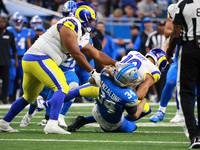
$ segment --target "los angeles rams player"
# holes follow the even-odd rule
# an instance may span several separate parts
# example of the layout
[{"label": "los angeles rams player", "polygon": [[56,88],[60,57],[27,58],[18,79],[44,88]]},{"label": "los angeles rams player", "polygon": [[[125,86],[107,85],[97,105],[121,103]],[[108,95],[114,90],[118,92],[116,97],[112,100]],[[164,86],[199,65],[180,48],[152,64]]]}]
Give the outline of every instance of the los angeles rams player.
[{"label": "los angeles rams player", "polygon": [[[75,65],[76,63],[73,57],[69,57],[66,61],[59,66],[64,73],[65,76],[67,80],[67,84],[69,85],[69,89],[71,90],[77,87],[79,82],[77,75],[75,73]],[[22,127],[26,127],[29,123],[31,119],[35,114],[35,110],[37,106],[36,102],[35,104],[30,104],[29,110],[25,116],[23,118],[20,123],[21,128]],[[66,113],[70,107],[74,100],[73,98],[71,101],[64,103],[60,113],[59,116],[58,120],[59,126],[63,127],[67,127],[67,126],[65,122],[64,117]],[[63,18],[65,17],[69,17],[69,13],[71,12],[74,5],[75,4],[74,1],[68,1],[63,5],[62,12]],[[52,98],[53,92],[53,91],[46,87],[42,91],[37,98],[38,99],[43,99],[46,97],[48,101],[49,100]],[[49,120],[50,109],[49,106],[46,110],[45,117],[40,123],[37,124],[40,126],[44,126],[46,125],[48,120]],[[31,25],[32,27],[36,26],[41,23],[41,18],[39,18],[36,14],[31,20]]]},{"label": "los angeles rams player", "polygon": [[[154,115],[150,117],[150,121],[153,122],[157,123],[158,121],[162,121],[164,118],[167,105],[169,101],[172,97],[174,87],[176,86],[177,78],[177,63],[179,48],[177,47],[175,54],[174,60],[173,58],[174,63],[172,63],[168,71],[167,75],[166,84],[164,88],[163,89],[161,97],[160,105],[158,110]],[[171,4],[168,8],[168,16],[165,28],[165,36],[168,37],[172,34],[171,33],[173,25],[173,20],[175,13],[177,4]],[[177,105],[177,111],[176,116],[170,121],[173,122],[183,122],[183,118],[178,105],[179,105],[177,100],[176,99]]]},{"label": "los angeles rams player", "polygon": [[[9,79],[9,94],[10,98],[12,98],[14,87],[14,81],[18,70],[20,77],[20,85],[22,91],[22,89],[23,72],[22,67],[22,58],[28,47],[29,48],[31,45],[31,43],[29,35],[29,31],[25,28],[22,27],[24,22],[23,17],[19,12],[16,12],[12,15],[11,20],[13,22],[11,22],[13,26],[6,27],[8,28],[6,29],[10,31],[14,34],[17,47],[18,59],[19,67],[16,69],[14,66],[15,59],[13,58],[11,58],[10,76]],[[15,96],[13,100],[11,99],[9,100],[13,101],[15,100]],[[23,92],[23,91],[20,92],[24,93]],[[12,55],[12,50],[11,53]]]},{"label": "los angeles rams player", "polygon": [[[93,119],[97,121],[100,125],[101,129],[105,132],[123,132],[130,133],[136,130],[137,127],[134,120],[139,118],[145,106],[148,105],[145,98],[140,101],[137,106],[138,100],[136,93],[130,87],[134,88],[137,84],[138,80],[137,67],[132,64],[125,63],[115,68],[107,67],[101,73],[101,80],[102,84],[98,91],[97,90],[98,98],[96,99],[96,103],[92,111]],[[69,125],[68,130],[72,132],[76,131],[76,130],[82,126],[77,126],[76,121]],[[130,118],[125,118],[123,113],[125,109]],[[83,125],[89,123],[85,121]]]},{"label": "los angeles rams player", "polygon": [[8,125],[11,124],[10,123],[14,117],[30,103],[34,102],[37,97],[42,90],[44,85],[53,90],[54,92],[52,99],[48,101],[51,106],[50,118],[47,124],[44,129],[44,132],[47,133],[69,134],[69,133],[58,126],[58,116],[65,97],[68,93],[69,88],[66,82],[66,79],[63,72],[58,66],[68,58],[72,56],[79,65],[87,71],[88,71],[97,84],[100,85],[100,76],[92,67],[88,62],[83,54],[84,53],[88,56],[94,59],[101,64],[106,65],[115,65],[116,61],[112,59],[103,53],[97,50],[88,43],[89,37],[89,33],[92,29],[91,22],[96,20],[96,13],[93,7],[89,4],[85,2],[76,3],[73,9],[72,17],[67,17],[62,19],[50,28],[41,36],[39,38],[24,55],[22,63],[24,72],[24,78],[23,83],[24,95],[15,101],[9,111],[1,121],[0,119],[0,130],[8,132],[19,132]]}]

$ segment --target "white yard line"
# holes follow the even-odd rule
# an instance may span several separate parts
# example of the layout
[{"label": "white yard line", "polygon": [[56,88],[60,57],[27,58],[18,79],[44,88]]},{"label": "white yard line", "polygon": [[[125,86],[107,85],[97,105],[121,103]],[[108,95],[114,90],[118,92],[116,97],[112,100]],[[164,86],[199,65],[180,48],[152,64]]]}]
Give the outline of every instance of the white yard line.
[{"label": "white yard line", "polygon": [[159,144],[166,144],[164,143],[169,144],[187,144],[190,142],[174,142],[158,141],[115,141],[99,140],[66,140],[50,139],[0,139],[0,141],[26,141],[30,142],[28,141],[41,142],[50,142],[48,141],[55,142],[81,142],[96,143],[120,143],[118,142],[123,143],[144,143],[142,144],[146,143]]},{"label": "white yard line", "polygon": [[[94,106],[94,103],[74,103],[73,102],[72,107],[81,107],[90,106]],[[5,105],[0,105],[0,109],[3,108],[10,108],[11,106],[11,104],[7,104]],[[147,103],[151,106],[155,105],[153,106],[158,106],[159,104],[160,103],[155,103],[149,102]],[[171,106],[169,105],[174,106],[176,105],[176,102],[169,102],[168,105]],[[27,109],[29,106],[28,104]]]},{"label": "white yard line", "polygon": [[[137,123],[135,124],[139,127],[177,127],[180,126],[181,128],[183,123],[164,123],[160,122],[162,123]],[[90,123],[92,124],[87,124],[84,126],[89,127],[99,127],[99,124],[95,123]],[[11,124],[20,124],[20,122],[11,122]],[[30,122],[30,124],[36,124],[39,122]]]}]

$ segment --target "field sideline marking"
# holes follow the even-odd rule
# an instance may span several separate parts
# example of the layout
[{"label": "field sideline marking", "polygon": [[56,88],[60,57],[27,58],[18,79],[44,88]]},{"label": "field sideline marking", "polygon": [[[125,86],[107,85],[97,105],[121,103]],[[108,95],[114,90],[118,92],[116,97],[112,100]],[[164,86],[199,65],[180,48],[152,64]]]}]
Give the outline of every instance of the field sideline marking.
[{"label": "field sideline marking", "polygon": [[110,142],[114,143],[112,142],[116,143],[120,142],[125,143],[144,143],[142,144],[146,143],[161,144],[187,144],[190,142],[172,142],[156,141],[111,141],[95,140],[65,140],[49,139],[0,139],[0,141],[28,141],[43,142],[50,142],[48,141],[55,142],[88,142],[95,143],[93,142],[106,143],[112,143]]}]

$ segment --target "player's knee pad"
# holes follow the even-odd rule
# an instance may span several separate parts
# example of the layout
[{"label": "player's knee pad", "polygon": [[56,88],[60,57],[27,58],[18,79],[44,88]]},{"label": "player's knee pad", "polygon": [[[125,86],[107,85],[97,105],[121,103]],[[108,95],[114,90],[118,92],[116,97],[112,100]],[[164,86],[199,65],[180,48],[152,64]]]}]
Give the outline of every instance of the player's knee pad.
[{"label": "player's knee pad", "polygon": [[70,90],[74,89],[80,85],[76,82],[72,82],[69,84],[69,88]]}]

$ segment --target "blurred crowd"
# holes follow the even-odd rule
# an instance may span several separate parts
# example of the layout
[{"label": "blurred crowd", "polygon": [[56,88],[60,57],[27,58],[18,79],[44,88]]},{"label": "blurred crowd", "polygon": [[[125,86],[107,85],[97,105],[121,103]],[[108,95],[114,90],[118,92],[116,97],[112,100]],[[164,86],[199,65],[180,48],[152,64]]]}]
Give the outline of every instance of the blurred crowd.
[{"label": "blurred crowd", "polygon": [[[100,19],[103,17],[137,17],[142,18],[147,17],[151,17],[166,18],[167,16],[167,8],[170,4],[178,2],[176,1],[178,0],[81,0],[86,2],[87,2],[93,5],[97,12],[98,19]],[[62,5],[68,0],[24,0],[32,4],[56,11],[60,12],[62,8]],[[77,2],[82,1],[80,0],[74,0]]]},{"label": "blurred crowd", "polygon": [[[167,7],[172,3],[176,3],[171,0],[104,0],[85,0],[86,2],[91,3],[96,10],[97,14],[98,21],[96,25],[96,29],[93,31],[100,41],[103,47],[102,51],[108,55],[112,58],[116,60],[120,60],[124,56],[130,51],[139,51],[144,55],[153,48],[162,48],[163,44],[165,43],[166,39],[164,35],[165,23],[167,16]],[[21,86],[23,78],[23,72],[21,68],[21,59],[26,50],[33,44],[36,39],[46,31],[43,22],[44,21],[42,17],[37,15],[32,17],[28,17],[20,15],[20,12],[18,12],[21,17],[21,21],[16,16],[16,14],[10,14],[2,4],[2,0],[0,2],[1,9],[7,14],[6,23],[6,29],[12,32],[15,37],[16,51],[18,54],[18,66],[14,66],[14,60],[13,52],[10,53],[11,57],[11,65],[7,64],[1,64],[0,60],[0,69],[5,66],[9,66],[9,75],[6,80],[9,80],[8,91],[4,91],[0,92],[1,96],[0,100],[5,104],[11,103],[16,99],[17,93],[20,95],[23,93]],[[111,33],[106,30],[104,18],[112,18],[112,22],[120,22],[122,23],[128,20],[123,20],[123,18],[140,18],[141,21],[139,26],[134,25],[130,25],[130,35],[131,39],[126,40],[121,38],[114,39]],[[49,9],[56,11],[61,12],[63,4],[68,0],[27,0],[29,3]],[[165,85],[167,69],[166,69],[162,76],[160,81],[150,88],[148,98],[153,101],[158,102],[160,101],[161,93],[164,86]],[[50,21],[50,26],[56,23],[60,18],[52,17]],[[0,18],[0,32],[3,27],[2,22],[2,18]],[[155,23],[152,20],[156,17],[161,19]],[[0,78],[2,78],[3,71],[0,71]],[[97,71],[99,71],[97,64],[96,67]],[[0,52],[1,54],[1,47]],[[7,92],[8,94],[4,93]]]}]

